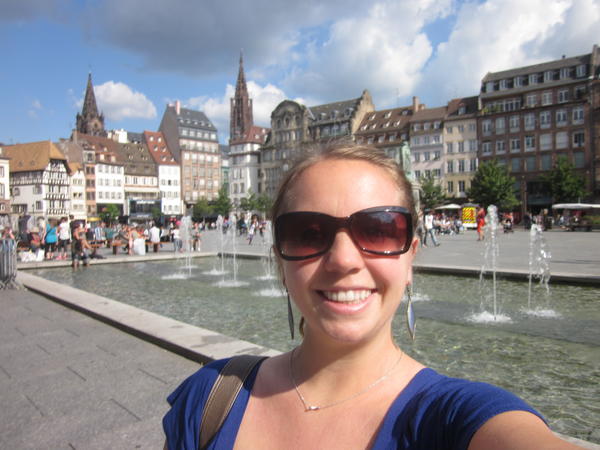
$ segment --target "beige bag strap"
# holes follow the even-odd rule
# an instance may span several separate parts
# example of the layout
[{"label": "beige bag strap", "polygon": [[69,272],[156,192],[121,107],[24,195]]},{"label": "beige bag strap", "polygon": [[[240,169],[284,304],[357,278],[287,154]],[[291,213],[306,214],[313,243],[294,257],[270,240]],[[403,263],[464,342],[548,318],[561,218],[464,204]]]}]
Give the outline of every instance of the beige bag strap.
[{"label": "beige bag strap", "polygon": [[242,387],[244,382],[255,366],[267,357],[251,355],[239,355],[231,358],[225,365],[220,372],[210,392],[202,414],[199,431],[199,449],[202,450],[206,449],[209,443],[219,430],[232,407]]}]

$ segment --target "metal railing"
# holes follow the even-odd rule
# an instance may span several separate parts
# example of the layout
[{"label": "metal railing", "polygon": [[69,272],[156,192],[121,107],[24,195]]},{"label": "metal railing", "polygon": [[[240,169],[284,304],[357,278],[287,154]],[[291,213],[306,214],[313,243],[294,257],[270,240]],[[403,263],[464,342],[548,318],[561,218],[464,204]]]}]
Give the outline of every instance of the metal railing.
[{"label": "metal railing", "polygon": [[0,289],[19,288],[20,284],[16,281],[17,271],[17,242],[13,239],[0,239]]}]

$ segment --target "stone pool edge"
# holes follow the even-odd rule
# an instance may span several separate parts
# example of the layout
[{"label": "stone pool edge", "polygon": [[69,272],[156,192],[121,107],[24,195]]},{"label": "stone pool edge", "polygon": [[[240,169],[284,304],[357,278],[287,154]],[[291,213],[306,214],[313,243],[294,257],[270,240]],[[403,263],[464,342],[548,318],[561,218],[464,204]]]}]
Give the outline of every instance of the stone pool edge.
[{"label": "stone pool edge", "polygon": [[[251,354],[269,356],[276,356],[282,352],[237,339],[203,328],[192,325],[113,300],[109,298],[87,292],[18,270],[17,279],[24,287],[64,306],[77,311],[183,357],[202,364],[240,354]],[[563,439],[589,450],[600,450],[600,445],[557,433]]]}]

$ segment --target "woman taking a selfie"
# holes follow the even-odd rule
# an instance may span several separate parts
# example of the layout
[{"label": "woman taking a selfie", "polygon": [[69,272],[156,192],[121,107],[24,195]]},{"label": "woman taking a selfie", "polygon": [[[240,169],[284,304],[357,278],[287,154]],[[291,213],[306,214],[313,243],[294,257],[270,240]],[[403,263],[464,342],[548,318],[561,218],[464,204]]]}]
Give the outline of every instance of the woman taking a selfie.
[{"label": "woman taking a selfie", "polygon": [[[554,436],[537,412],[513,394],[489,385],[445,377],[424,366],[403,352],[393,340],[392,321],[404,295],[412,283],[412,263],[419,244],[413,232],[417,220],[411,185],[398,165],[380,150],[348,144],[324,149],[307,157],[287,172],[272,208],[275,248],[284,287],[301,314],[302,343],[292,351],[260,362],[252,369],[224,422],[205,448],[272,449],[363,449],[368,448],[443,449],[576,448]],[[202,436],[200,422],[210,391],[226,361],[215,361],[188,378],[168,399],[172,407],[163,420],[167,441],[165,447],[172,450],[197,448]],[[413,310],[408,304],[410,331],[414,332]]]}]

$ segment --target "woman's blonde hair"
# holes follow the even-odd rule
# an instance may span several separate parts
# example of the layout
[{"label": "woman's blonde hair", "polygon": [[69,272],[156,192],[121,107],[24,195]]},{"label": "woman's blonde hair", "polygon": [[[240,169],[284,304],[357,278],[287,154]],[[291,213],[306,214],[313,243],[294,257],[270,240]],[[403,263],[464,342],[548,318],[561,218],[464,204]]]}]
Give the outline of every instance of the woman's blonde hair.
[{"label": "woman's blonde hair", "polygon": [[416,212],[412,186],[402,169],[394,159],[386,155],[384,151],[378,148],[346,141],[338,142],[329,145],[312,147],[299,159],[295,161],[282,180],[270,212],[270,219],[273,221],[286,210],[288,200],[287,195],[299,176],[307,169],[321,161],[330,160],[350,160],[367,162],[385,170],[396,183],[406,202],[405,207],[411,212],[413,229],[416,229],[418,219]]}]

